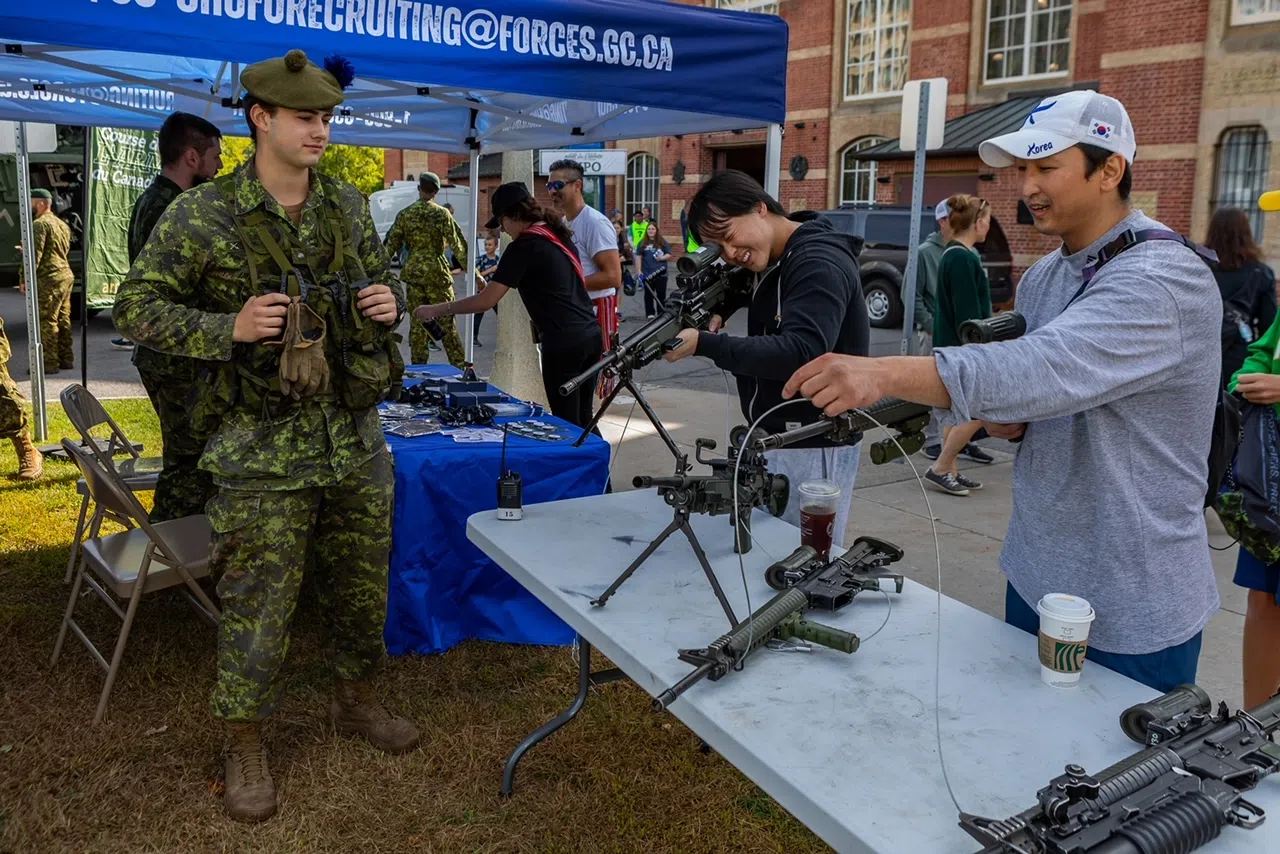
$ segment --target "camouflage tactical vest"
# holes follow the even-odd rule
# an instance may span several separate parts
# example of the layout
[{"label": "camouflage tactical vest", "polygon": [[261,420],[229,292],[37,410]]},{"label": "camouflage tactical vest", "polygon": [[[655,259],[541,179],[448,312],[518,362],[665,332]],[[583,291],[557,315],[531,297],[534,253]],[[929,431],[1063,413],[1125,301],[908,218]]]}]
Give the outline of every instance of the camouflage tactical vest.
[{"label": "camouflage tactical vest", "polygon": [[[386,326],[366,318],[357,307],[359,289],[370,284],[352,239],[351,224],[323,179],[316,185],[321,198],[318,246],[309,251],[280,219],[259,208],[243,213],[236,212],[234,174],[215,179],[215,185],[232,212],[236,233],[245,251],[253,294],[278,293],[300,298],[326,322],[325,354],[332,372],[332,396],[345,408],[361,411],[391,397],[399,389],[404,366],[398,345],[400,336]],[[240,404],[270,420],[301,404],[279,392],[280,340],[243,345],[247,359],[238,352],[232,363],[210,377],[202,393],[204,399],[192,408],[196,429],[212,426],[233,405]]]}]

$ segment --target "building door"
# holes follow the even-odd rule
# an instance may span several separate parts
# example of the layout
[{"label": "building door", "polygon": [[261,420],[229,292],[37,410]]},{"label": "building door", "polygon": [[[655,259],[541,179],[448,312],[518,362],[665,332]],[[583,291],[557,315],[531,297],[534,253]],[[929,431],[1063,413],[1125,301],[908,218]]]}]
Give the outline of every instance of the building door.
[{"label": "building door", "polygon": [[753,145],[742,147],[718,149],[714,151],[714,171],[719,172],[731,169],[739,170],[749,175],[763,186],[765,178],[765,156],[766,150],[764,145]]},{"label": "building door", "polygon": [[[926,207],[931,208],[941,201],[954,194],[963,193],[975,195],[981,195],[978,189],[979,182],[976,174],[958,175],[937,175],[925,174],[923,201]],[[900,205],[910,205],[913,191],[913,177],[909,174],[898,174],[895,183],[895,202]]]}]

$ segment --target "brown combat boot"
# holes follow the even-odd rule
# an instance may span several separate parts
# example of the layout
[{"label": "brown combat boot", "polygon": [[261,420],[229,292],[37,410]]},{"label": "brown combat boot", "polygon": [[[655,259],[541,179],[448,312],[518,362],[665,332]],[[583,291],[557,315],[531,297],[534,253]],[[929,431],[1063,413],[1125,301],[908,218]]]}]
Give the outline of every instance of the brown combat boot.
[{"label": "brown combat boot", "polygon": [[19,466],[17,477],[21,480],[32,481],[42,478],[43,472],[43,462],[42,455],[32,442],[29,434],[25,433],[21,436],[15,437],[12,441],[18,458]]},{"label": "brown combat boot", "polygon": [[225,768],[224,808],[228,816],[234,820],[244,822],[261,822],[274,815],[277,808],[276,791],[267,764],[260,737],[261,723],[226,723],[227,752]]},{"label": "brown combat boot", "polygon": [[341,734],[363,736],[375,746],[388,753],[399,754],[413,749],[418,745],[420,736],[418,729],[406,719],[394,716],[378,701],[369,682],[338,680],[335,689],[335,696],[331,704],[331,714],[336,730]]}]

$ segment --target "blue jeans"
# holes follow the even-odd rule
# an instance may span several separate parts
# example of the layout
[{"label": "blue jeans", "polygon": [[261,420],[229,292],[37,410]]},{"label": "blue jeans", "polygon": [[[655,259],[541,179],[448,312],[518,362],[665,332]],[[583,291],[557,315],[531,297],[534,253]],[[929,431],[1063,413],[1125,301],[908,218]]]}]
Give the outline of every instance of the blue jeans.
[{"label": "blue jeans", "polygon": [[[1203,635],[1198,632],[1194,637],[1180,644],[1147,654],[1130,655],[1105,652],[1090,646],[1087,651],[1086,658],[1163,693],[1183,684],[1194,683]],[[1035,608],[1030,605],[1007,583],[1006,589],[1005,622],[1032,634],[1038,634],[1040,618]]]}]

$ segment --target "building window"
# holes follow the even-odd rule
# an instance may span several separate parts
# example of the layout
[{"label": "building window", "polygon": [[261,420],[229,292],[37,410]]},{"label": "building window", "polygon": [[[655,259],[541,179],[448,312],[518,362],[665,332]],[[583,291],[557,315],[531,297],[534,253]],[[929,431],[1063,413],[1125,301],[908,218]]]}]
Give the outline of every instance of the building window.
[{"label": "building window", "polygon": [[911,0],[848,0],[847,9],[844,98],[848,99],[871,95],[900,92],[907,80],[909,57],[909,32],[911,20]]},{"label": "building window", "polygon": [[840,204],[874,203],[876,191],[877,163],[873,161],[859,161],[854,158],[855,153],[881,143],[885,139],[878,137],[864,137],[848,145],[842,155]]},{"label": "building window", "polygon": [[716,8],[775,15],[779,15],[779,0],[715,0],[714,4]]},{"label": "building window", "polygon": [[1280,0],[1232,0],[1232,17],[1231,22],[1234,26],[1280,20]]},{"label": "building window", "polygon": [[1233,128],[1225,132],[1218,145],[1216,153],[1216,173],[1214,198],[1211,203],[1212,211],[1228,206],[1242,208],[1250,219],[1255,240],[1261,242],[1265,218],[1257,203],[1259,196],[1266,190],[1269,166],[1269,142],[1266,131],[1260,127]]},{"label": "building window", "polygon": [[1072,0],[989,0],[987,8],[987,38],[985,72],[986,81],[1007,81],[1066,74],[1069,64]]},{"label": "building window", "polygon": [[652,215],[655,219],[659,217],[659,208],[660,165],[657,157],[643,153],[639,153],[628,158],[625,182],[625,202],[624,206],[625,220],[629,224],[634,213],[648,206]]}]

